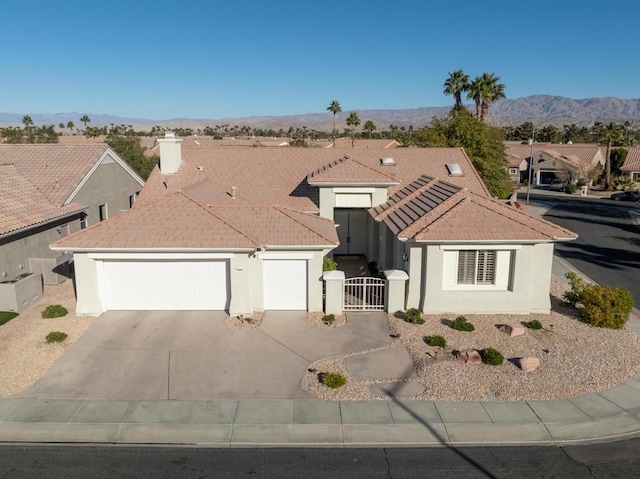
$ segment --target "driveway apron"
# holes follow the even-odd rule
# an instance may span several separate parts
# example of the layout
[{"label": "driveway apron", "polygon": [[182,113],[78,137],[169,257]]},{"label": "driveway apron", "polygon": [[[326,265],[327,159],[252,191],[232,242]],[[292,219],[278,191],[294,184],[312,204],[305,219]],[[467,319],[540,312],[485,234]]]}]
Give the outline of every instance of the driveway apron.
[{"label": "driveway apron", "polygon": [[303,399],[312,397],[303,384],[306,370],[310,363],[322,358],[355,351],[365,351],[391,343],[385,315],[381,313],[350,315],[347,325],[339,328],[322,329],[310,327],[306,312],[266,312],[260,328],[244,331],[224,327],[225,313],[206,311],[110,311],[97,318],[78,341],[69,349],[39,381],[18,397],[49,399],[75,398],[80,399],[171,399],[194,400],[221,399]]}]

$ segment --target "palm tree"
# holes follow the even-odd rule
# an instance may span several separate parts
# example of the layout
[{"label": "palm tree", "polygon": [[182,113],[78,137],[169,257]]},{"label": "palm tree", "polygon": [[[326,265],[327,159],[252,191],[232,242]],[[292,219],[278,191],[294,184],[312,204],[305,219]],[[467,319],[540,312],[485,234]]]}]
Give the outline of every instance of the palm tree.
[{"label": "palm tree", "polygon": [[33,122],[32,118],[28,115],[24,115],[22,119],[22,123],[25,125],[25,129],[29,129],[33,124]]},{"label": "palm tree", "polygon": [[377,129],[377,127],[371,120],[367,120],[369,121],[366,121],[363,127],[363,130],[367,132],[367,135],[370,139],[371,137],[371,133]]},{"label": "palm tree", "polygon": [[333,100],[326,110],[331,112],[332,114],[333,112],[333,119],[332,140],[332,144],[335,148],[336,125],[335,127],[336,115],[337,113],[341,113],[342,111],[339,101],[335,100]]},{"label": "palm tree", "polygon": [[352,149],[355,145],[355,133],[356,127],[360,124],[360,120],[356,112],[352,111],[346,120],[346,124],[350,127],[352,140]]},{"label": "palm tree", "polygon": [[67,126],[67,127],[70,131],[70,135],[74,134],[73,133],[73,129],[75,126],[73,122],[74,121],[68,121]]},{"label": "palm tree", "polygon": [[59,127],[62,132],[65,128],[65,127],[64,123],[59,123],[58,127]]},{"label": "palm tree", "polygon": [[445,81],[443,94],[448,95],[453,95],[455,100],[454,109],[458,110],[463,108],[461,97],[462,92],[468,91],[470,85],[469,82],[469,75],[464,74],[463,70],[458,70],[451,73],[449,73],[449,78]]},{"label": "palm tree", "polygon": [[87,133],[87,123],[90,123],[91,121],[91,120],[85,113],[80,119],[81,122],[83,122],[85,130],[85,136]]},{"label": "palm tree", "polygon": [[606,191],[611,189],[611,148],[613,144],[620,141],[622,137],[620,125],[613,122],[611,122],[605,126],[602,132],[602,138],[607,147],[606,154],[606,166],[605,187]]},{"label": "palm tree", "polygon": [[482,77],[482,93],[481,115],[480,117],[481,121],[486,122],[491,102],[501,98],[506,98],[504,91],[506,85],[499,83],[500,79],[493,73],[483,73]]},{"label": "palm tree", "polygon": [[479,120],[481,117],[481,102],[482,100],[484,87],[482,81],[482,77],[477,77],[472,81],[470,82],[467,91],[467,99],[473,99],[475,104],[476,114],[476,118]]}]

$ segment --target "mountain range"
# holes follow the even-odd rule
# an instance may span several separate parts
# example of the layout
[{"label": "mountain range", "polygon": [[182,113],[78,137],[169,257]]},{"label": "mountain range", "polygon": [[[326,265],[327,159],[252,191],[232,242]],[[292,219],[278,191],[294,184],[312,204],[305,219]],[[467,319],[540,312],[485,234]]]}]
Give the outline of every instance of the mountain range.
[{"label": "mountain range", "polygon": [[[640,99],[624,99],[611,97],[578,99],[547,95],[535,95],[516,99],[504,99],[496,101],[491,106],[488,123],[498,126],[514,126],[530,121],[539,126],[549,124],[560,126],[573,123],[580,126],[587,126],[596,122],[630,122],[633,128],[640,128]],[[218,125],[246,125],[253,128],[274,129],[300,128],[304,126],[310,129],[330,131],[332,127],[332,113],[325,112],[283,116],[257,116],[238,118],[200,119],[178,118],[166,120],[157,120],[138,118],[128,118],[109,114],[85,113],[90,117],[92,126],[101,126],[113,124],[131,125],[135,128],[146,129],[154,125],[170,128],[181,127],[195,129]],[[370,119],[377,125],[378,130],[386,129],[391,125],[417,128],[428,124],[433,117],[443,118],[450,111],[451,107],[422,107],[413,109],[383,110],[355,110],[363,123]],[[83,127],[79,119],[84,113],[70,112],[50,114],[28,113],[36,125],[53,125],[66,124],[70,121],[74,122],[76,128]],[[0,113],[0,126],[19,126],[25,113]],[[340,129],[344,128],[344,122],[350,111],[346,111],[336,116],[336,124]],[[473,110],[473,105],[467,105]]]}]

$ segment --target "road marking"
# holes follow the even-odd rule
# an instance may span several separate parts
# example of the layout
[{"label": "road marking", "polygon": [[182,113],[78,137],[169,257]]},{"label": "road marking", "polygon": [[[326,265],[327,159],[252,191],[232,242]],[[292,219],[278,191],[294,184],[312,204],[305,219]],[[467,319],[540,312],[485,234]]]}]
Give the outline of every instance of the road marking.
[{"label": "road marking", "polygon": [[631,219],[636,226],[636,227],[640,228],[640,212],[628,210],[628,213],[631,218]]}]

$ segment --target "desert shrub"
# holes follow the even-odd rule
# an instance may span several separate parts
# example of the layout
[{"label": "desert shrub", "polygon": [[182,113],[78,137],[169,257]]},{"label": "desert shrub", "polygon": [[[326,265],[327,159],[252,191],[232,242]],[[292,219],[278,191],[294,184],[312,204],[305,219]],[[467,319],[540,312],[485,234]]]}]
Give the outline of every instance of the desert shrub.
[{"label": "desert shrub", "polygon": [[536,330],[542,329],[542,325],[540,321],[538,320],[533,320],[528,322],[527,321],[527,326],[529,329]]},{"label": "desert shrub", "polygon": [[64,307],[58,304],[59,305],[50,305],[45,308],[42,312],[42,318],[54,318],[66,316],[68,314],[68,310]]},{"label": "desert shrub", "polygon": [[425,336],[424,341],[430,346],[438,347],[442,348],[446,347],[446,340],[444,337],[437,335],[434,335],[430,336]]},{"label": "desert shrub", "polygon": [[46,342],[48,343],[61,342],[65,340],[68,336],[66,333],[57,331],[53,331],[55,332],[50,332],[46,337]]},{"label": "desert shrub", "polygon": [[473,324],[468,322],[466,318],[463,316],[457,316],[453,322],[451,327],[456,330],[470,332],[475,330],[475,328]]},{"label": "desert shrub", "polygon": [[325,256],[324,258],[323,256],[323,271],[332,271],[337,269],[337,263],[329,257]]},{"label": "desert shrub", "polygon": [[0,326],[6,323],[12,319],[13,319],[19,315],[18,313],[11,311],[0,311]]},{"label": "desert shrub", "polygon": [[495,349],[491,348],[486,348],[479,351],[480,355],[482,359],[483,363],[491,365],[501,365],[504,361],[504,356],[500,352]]},{"label": "desert shrub", "polygon": [[404,316],[404,321],[414,324],[423,324],[424,322],[421,311],[417,308],[411,308],[406,310]]},{"label": "desert shrub", "polygon": [[579,316],[593,326],[617,329],[623,328],[630,315],[633,305],[633,298],[631,293],[624,288],[590,284],[584,287],[581,302],[583,306],[579,311]]},{"label": "desert shrub", "polygon": [[625,191],[629,189],[634,189],[636,186],[636,184],[630,176],[624,175],[615,179],[613,183],[616,190],[620,190]]},{"label": "desert shrub", "polygon": [[333,314],[330,314],[323,316],[322,321],[326,324],[332,324],[335,320],[335,315]]},{"label": "desert shrub", "polygon": [[346,377],[342,375],[337,373],[326,372],[322,372],[318,375],[320,383],[327,387],[332,388],[338,388],[346,384]]},{"label": "desert shrub", "polygon": [[570,194],[572,194],[576,192],[577,190],[577,185],[574,183],[566,183],[564,186],[564,192]]},{"label": "desert shrub", "polygon": [[571,289],[569,291],[565,291],[563,294],[564,301],[572,307],[576,307],[577,303],[582,303],[584,293],[585,285],[584,280],[577,274],[573,272],[568,272],[564,275],[568,280]]}]

